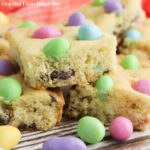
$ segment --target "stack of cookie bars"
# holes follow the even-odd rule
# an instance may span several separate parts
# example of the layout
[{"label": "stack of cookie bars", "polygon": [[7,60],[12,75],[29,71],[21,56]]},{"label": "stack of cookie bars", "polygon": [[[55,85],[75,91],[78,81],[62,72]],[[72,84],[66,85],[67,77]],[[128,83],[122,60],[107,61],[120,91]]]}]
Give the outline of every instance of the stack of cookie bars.
[{"label": "stack of cookie bars", "polygon": [[[87,21],[94,23],[101,29],[103,33],[102,37],[97,40],[78,40],[77,36],[80,28],[80,26],[67,26],[66,21],[50,26],[54,26],[61,31],[62,35],[69,43],[69,50],[62,56],[58,58],[54,57],[47,57],[42,51],[45,45],[55,39],[53,38],[39,39],[33,38],[33,33],[42,26],[37,25],[33,27],[23,28],[18,27],[22,22],[16,21],[17,23],[13,20],[9,24],[0,26],[0,32],[1,36],[0,41],[0,59],[6,59],[13,63],[16,72],[9,77],[17,79],[20,83],[22,87],[22,92],[21,96],[8,103],[0,96],[0,124],[9,124],[22,129],[31,129],[46,130],[51,128],[61,121],[63,112],[66,117],[71,118],[77,118],[88,115],[96,117],[102,121],[107,126],[116,116],[125,116],[131,120],[135,129],[146,130],[150,122],[150,98],[148,95],[137,92],[132,88],[132,84],[141,79],[150,79],[150,67],[149,63],[150,43],[149,41],[150,23],[149,19],[145,20],[145,16],[141,6],[141,0],[119,0],[123,7],[123,11],[119,11],[106,12],[104,8],[103,4],[97,5],[92,2],[81,7],[78,11],[82,13],[86,16]],[[139,58],[141,69],[125,70],[119,65],[125,54],[134,54]],[[114,81],[114,87],[105,93],[98,93],[97,89],[93,86],[98,78],[106,74]],[[138,30],[142,33],[142,38],[130,44],[126,43],[125,35],[127,31],[134,28]],[[14,30],[8,31],[8,29],[12,25],[18,28]],[[4,78],[8,78],[8,76],[0,76],[0,80]]]}]

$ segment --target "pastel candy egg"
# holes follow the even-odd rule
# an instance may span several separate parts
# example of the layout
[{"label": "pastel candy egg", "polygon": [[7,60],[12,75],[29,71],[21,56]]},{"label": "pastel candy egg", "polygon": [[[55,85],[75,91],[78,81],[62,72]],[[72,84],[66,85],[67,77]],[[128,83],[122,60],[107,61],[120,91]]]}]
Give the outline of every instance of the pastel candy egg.
[{"label": "pastel candy egg", "polygon": [[37,26],[37,24],[35,22],[31,21],[25,21],[20,27],[22,28],[26,27],[30,27]]},{"label": "pastel candy egg", "polygon": [[9,23],[9,19],[8,18],[4,13],[0,12],[0,24],[5,25]]},{"label": "pastel candy egg", "polygon": [[0,147],[0,150],[5,150],[5,149]]},{"label": "pastel candy egg", "polygon": [[128,38],[134,41],[139,40],[142,36],[141,32],[135,29],[131,29],[126,33],[125,38]]},{"label": "pastel candy egg", "polygon": [[97,119],[93,117],[87,116],[86,117],[82,117],[79,121],[77,125],[77,133],[80,138],[84,141],[88,143],[97,143],[99,142],[104,138],[105,134],[105,128],[103,124]]},{"label": "pastel candy egg", "polygon": [[78,138],[76,137],[71,136],[67,136],[65,137],[54,137],[50,139],[45,142],[44,142],[43,146],[43,150],[87,150],[87,148],[84,142]]},{"label": "pastel candy egg", "polygon": [[81,40],[97,40],[102,37],[102,33],[98,26],[94,24],[89,23],[85,23],[87,24],[82,25],[79,30],[78,33],[78,39]]},{"label": "pastel candy egg", "polygon": [[42,39],[49,38],[60,37],[62,35],[61,31],[54,27],[49,26],[45,26],[43,27],[42,27],[34,31],[32,38]]},{"label": "pastel candy egg", "polygon": [[129,54],[130,55],[126,55],[121,62],[121,66],[125,69],[139,69],[140,68],[140,64],[138,59],[135,55]]},{"label": "pastel candy egg", "polygon": [[119,12],[123,10],[123,7],[120,1],[116,0],[106,0],[106,1],[103,6],[104,6],[104,10],[108,13],[115,12]]},{"label": "pastel candy egg", "polygon": [[111,123],[109,127],[109,131],[111,135],[114,139],[122,141],[128,139],[131,135],[133,132],[133,127],[132,123],[128,118],[122,117],[118,117],[114,119]]},{"label": "pastel candy egg", "polygon": [[67,39],[66,39],[62,37],[58,38],[53,39],[45,45],[43,49],[43,53],[47,56],[57,57],[62,56],[65,54],[66,54],[70,47],[70,45]]},{"label": "pastel candy egg", "polygon": [[17,27],[12,27],[14,26],[10,27],[9,26],[8,31],[15,30],[16,28]]},{"label": "pastel candy egg", "polygon": [[70,17],[68,21],[68,26],[80,26],[86,23],[86,21],[85,17],[82,13],[78,12],[74,12],[76,13],[73,13]]},{"label": "pastel candy egg", "polygon": [[11,75],[15,73],[15,69],[13,65],[10,61],[3,59],[1,60],[0,61],[0,75],[6,76]]},{"label": "pastel candy egg", "polygon": [[0,96],[4,98],[4,101],[12,101],[16,98],[20,96],[22,92],[22,88],[20,84],[16,79],[12,78],[5,78],[1,80],[0,81]]},{"label": "pastel candy egg", "polygon": [[135,82],[132,87],[133,87],[133,89],[141,93],[146,94],[150,96],[150,80],[140,80],[136,82]]},{"label": "pastel candy egg", "polygon": [[107,92],[108,91],[113,88],[114,84],[112,79],[108,76],[106,75],[104,75],[99,78],[97,80],[94,85],[95,88],[99,91]]},{"label": "pastel candy egg", "polygon": [[99,6],[103,5],[106,0],[94,0],[94,4],[95,6]]},{"label": "pastel candy egg", "polygon": [[7,125],[3,125],[5,126],[0,126],[0,147],[5,148],[3,149],[9,150],[16,146],[20,140],[21,136],[21,134],[19,130],[15,127]]}]

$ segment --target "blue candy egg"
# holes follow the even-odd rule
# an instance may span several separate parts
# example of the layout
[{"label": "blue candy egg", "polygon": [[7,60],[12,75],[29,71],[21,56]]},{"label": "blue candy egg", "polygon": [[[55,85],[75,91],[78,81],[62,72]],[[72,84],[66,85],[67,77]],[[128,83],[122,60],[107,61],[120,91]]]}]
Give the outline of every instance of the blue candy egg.
[{"label": "blue candy egg", "polygon": [[82,25],[79,30],[78,33],[78,40],[97,40],[102,37],[102,32],[97,25],[89,23],[85,23],[87,24]]},{"label": "blue candy egg", "polygon": [[126,33],[125,38],[128,38],[132,40],[139,40],[142,36],[141,32],[135,29],[131,29]]}]

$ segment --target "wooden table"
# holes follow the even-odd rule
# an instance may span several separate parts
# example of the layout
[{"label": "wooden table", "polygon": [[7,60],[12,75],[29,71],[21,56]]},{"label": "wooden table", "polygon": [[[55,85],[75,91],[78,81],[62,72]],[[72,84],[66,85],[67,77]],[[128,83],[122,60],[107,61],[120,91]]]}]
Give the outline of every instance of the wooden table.
[{"label": "wooden table", "polygon": [[[43,131],[36,131],[28,132],[30,131],[25,131],[22,133],[22,137],[20,143],[13,149],[15,150],[42,150],[42,143],[51,137],[56,136],[66,136],[70,135],[77,136],[76,131],[76,126],[77,122],[75,121],[71,121],[71,120],[69,121],[64,121],[59,125],[52,129],[45,132]],[[108,132],[108,128],[106,128],[106,133],[105,137],[100,143],[94,144],[93,145],[87,144],[88,148],[88,150],[150,150],[150,130],[142,132],[136,130],[128,140],[123,142],[117,141],[112,139]]]}]

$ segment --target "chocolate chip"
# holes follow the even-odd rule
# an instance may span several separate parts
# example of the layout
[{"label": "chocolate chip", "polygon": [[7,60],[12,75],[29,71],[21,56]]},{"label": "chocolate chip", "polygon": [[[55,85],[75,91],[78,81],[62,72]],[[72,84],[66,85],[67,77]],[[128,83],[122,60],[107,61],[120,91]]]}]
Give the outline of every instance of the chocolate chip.
[{"label": "chocolate chip", "polygon": [[136,22],[139,18],[140,17],[139,14],[136,14],[132,19],[130,22],[132,23]]},{"label": "chocolate chip", "polygon": [[117,27],[119,28],[123,25],[120,24],[118,24]]},{"label": "chocolate chip", "polygon": [[120,16],[120,12],[115,12],[115,16],[118,17]]},{"label": "chocolate chip", "polygon": [[50,76],[52,80],[57,79],[63,80],[67,80],[69,78],[75,74],[73,73],[75,73],[73,69],[69,69],[69,71],[68,72],[62,71],[53,71]]},{"label": "chocolate chip", "polygon": [[23,123],[20,123],[18,127],[20,130],[26,129],[27,127],[27,125]]},{"label": "chocolate chip", "polygon": [[28,128],[35,129],[36,131],[37,128],[35,123],[34,122],[28,126],[30,127]]},{"label": "chocolate chip", "polygon": [[110,72],[111,71],[107,69],[107,71],[106,69],[103,73],[103,75]]},{"label": "chocolate chip", "polygon": [[5,118],[3,117],[4,118],[0,117],[0,125],[4,125],[8,124],[12,117],[12,115],[10,114],[6,114]]},{"label": "chocolate chip", "polygon": [[71,89],[72,85],[68,86],[65,86],[61,87],[61,91],[63,92],[63,96],[66,100],[67,99],[69,94],[69,90]]},{"label": "chocolate chip", "polygon": [[121,47],[125,46],[123,45],[124,39],[124,37],[126,33],[128,30],[127,28],[127,30],[123,30],[119,35],[118,33],[118,40],[119,38],[118,42],[116,54],[120,54],[120,50],[119,52],[120,47]]},{"label": "chocolate chip", "polygon": [[114,30],[113,35],[117,36],[118,33],[115,31]]},{"label": "chocolate chip", "polygon": [[55,97],[54,97],[50,95],[51,99],[52,104],[53,103],[56,103],[56,101]]},{"label": "chocolate chip", "polygon": [[121,54],[121,53],[118,48],[116,52],[117,55]]},{"label": "chocolate chip", "polygon": [[49,76],[46,74],[44,74],[40,76],[40,79],[44,81],[45,83],[49,81]]}]

